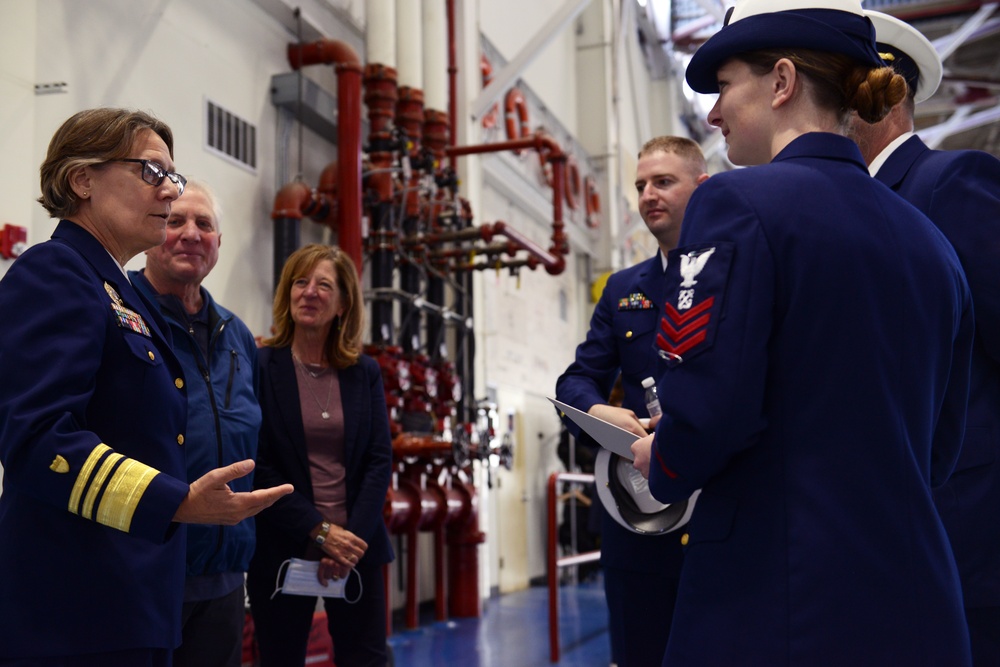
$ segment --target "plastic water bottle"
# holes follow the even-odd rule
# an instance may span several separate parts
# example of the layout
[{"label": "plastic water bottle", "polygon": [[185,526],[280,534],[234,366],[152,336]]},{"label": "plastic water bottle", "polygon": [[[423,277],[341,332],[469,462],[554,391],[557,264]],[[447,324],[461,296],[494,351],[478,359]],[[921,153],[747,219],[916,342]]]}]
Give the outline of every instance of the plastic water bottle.
[{"label": "plastic water bottle", "polygon": [[657,393],[655,380],[651,377],[647,377],[641,383],[645,390],[645,402],[650,418],[662,415],[662,410]]}]

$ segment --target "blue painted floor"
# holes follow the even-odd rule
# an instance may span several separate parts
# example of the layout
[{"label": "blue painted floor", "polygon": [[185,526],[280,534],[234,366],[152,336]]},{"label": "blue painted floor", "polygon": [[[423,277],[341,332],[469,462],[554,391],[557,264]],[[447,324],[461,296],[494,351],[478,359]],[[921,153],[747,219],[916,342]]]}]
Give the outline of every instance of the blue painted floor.
[{"label": "blue painted floor", "polygon": [[414,630],[395,630],[389,641],[395,657],[395,667],[439,667],[443,665],[469,667],[608,667],[610,660],[607,611],[602,580],[598,577],[596,581],[560,587],[559,625],[560,629],[560,661],[555,663],[550,662],[548,611],[548,589],[543,586],[490,598],[486,601],[482,617],[477,619],[453,619],[441,622],[421,621],[422,625]]}]

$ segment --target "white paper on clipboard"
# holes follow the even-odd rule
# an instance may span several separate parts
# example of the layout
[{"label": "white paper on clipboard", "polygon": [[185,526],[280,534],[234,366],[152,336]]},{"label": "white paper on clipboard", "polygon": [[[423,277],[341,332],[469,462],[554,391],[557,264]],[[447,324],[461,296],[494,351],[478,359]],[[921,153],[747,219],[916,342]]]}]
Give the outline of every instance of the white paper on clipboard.
[{"label": "white paper on clipboard", "polygon": [[630,461],[634,459],[631,449],[631,445],[639,436],[608,422],[595,417],[555,399],[548,398],[554,405],[604,448]]}]

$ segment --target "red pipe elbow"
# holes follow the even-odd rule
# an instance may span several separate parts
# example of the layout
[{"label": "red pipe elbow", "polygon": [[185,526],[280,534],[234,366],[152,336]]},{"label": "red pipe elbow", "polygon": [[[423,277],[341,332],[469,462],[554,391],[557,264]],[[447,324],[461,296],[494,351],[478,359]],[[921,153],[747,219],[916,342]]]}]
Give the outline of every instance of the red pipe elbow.
[{"label": "red pipe elbow", "polygon": [[334,64],[344,66],[361,68],[361,62],[357,54],[349,45],[341,41],[325,39],[306,44],[293,43],[288,46],[287,51],[288,61],[293,69],[299,69],[305,66],[316,64]]},{"label": "red pipe elbow", "polygon": [[304,215],[308,215],[310,211],[315,209],[317,205],[311,189],[304,183],[297,181],[284,185],[276,195],[271,215],[271,219],[290,218],[301,220]]}]

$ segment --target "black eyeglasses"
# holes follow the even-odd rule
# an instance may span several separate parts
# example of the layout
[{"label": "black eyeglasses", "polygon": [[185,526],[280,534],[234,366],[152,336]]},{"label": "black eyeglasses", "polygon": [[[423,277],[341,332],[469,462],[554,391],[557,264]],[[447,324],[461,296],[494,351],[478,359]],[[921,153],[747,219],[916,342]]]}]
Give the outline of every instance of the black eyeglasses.
[{"label": "black eyeglasses", "polygon": [[141,179],[145,182],[154,186],[160,186],[165,178],[167,178],[176,185],[179,197],[183,192],[187,182],[185,177],[175,172],[168,172],[159,165],[154,162],[144,159],[125,158],[112,160],[114,162],[127,162],[138,163],[142,165]]}]

